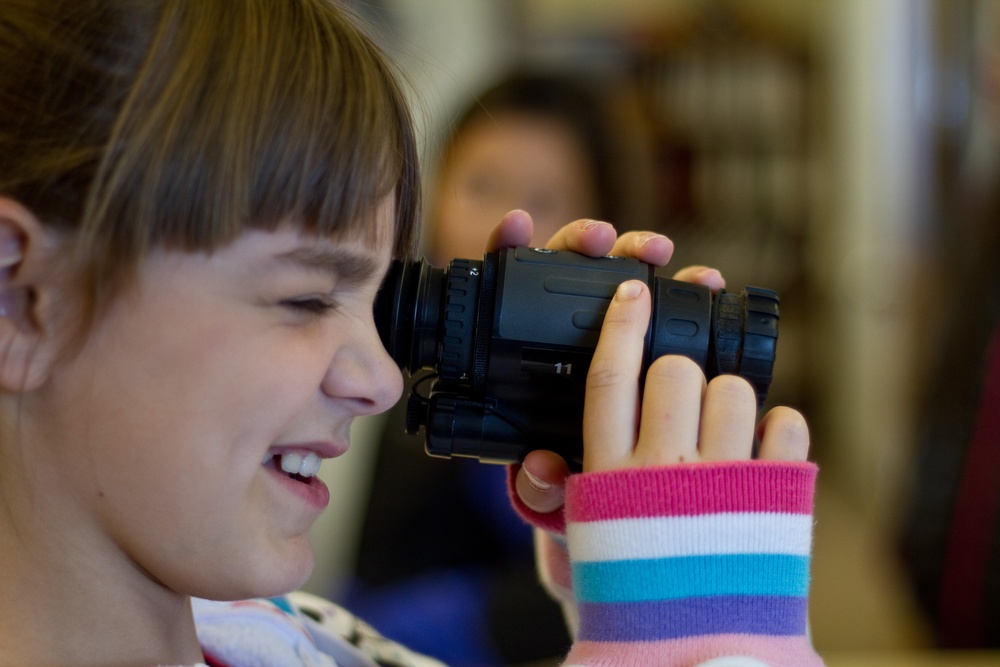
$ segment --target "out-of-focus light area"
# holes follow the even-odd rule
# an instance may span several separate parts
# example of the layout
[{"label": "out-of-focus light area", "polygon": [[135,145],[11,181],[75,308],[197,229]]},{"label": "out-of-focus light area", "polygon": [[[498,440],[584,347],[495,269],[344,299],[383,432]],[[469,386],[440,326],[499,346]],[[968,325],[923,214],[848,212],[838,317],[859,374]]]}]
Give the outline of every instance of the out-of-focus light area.
[{"label": "out-of-focus light area", "polygon": [[[650,161],[650,201],[643,218],[611,222],[654,228],[676,241],[675,267],[703,263],[721,269],[730,287],[757,285],[777,290],[782,298],[781,338],[769,405],[790,405],[806,413],[812,428],[812,458],[820,463],[810,624],[815,645],[830,665],[996,664],[1000,657],[974,653],[936,654],[932,625],[903,563],[900,544],[916,485],[929,386],[943,358],[944,334],[960,300],[1000,300],[971,283],[958,290],[954,270],[957,244],[977,244],[974,226],[965,216],[996,182],[999,152],[992,98],[1000,67],[1000,24],[990,0],[370,0],[349,3],[365,17],[406,76],[426,161],[428,190],[434,184],[434,157],[458,109],[483,87],[515,65],[572,70],[607,85],[607,96],[623,96],[642,126],[642,147]],[[339,516],[328,521],[338,538],[317,533],[320,564],[312,586],[327,593],[351,566],[351,538],[368,485],[363,452],[355,446],[356,468],[337,472],[326,466]]]}]

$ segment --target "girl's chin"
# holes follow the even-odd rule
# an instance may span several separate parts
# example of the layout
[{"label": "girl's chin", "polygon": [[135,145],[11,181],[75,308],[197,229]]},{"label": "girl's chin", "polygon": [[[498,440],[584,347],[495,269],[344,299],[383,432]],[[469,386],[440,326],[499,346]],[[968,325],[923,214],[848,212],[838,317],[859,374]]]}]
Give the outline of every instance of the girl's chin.
[{"label": "girl's chin", "polygon": [[242,563],[249,567],[242,577],[231,571],[229,577],[221,574],[205,587],[200,587],[192,596],[211,600],[226,601],[280,596],[300,588],[305,584],[312,572],[315,562],[315,556],[307,539],[302,539],[306,547],[287,550],[284,557],[270,559],[269,566],[263,566],[264,558]]},{"label": "girl's chin", "polygon": [[302,556],[291,561],[284,561],[279,568],[271,572],[271,576],[260,582],[261,586],[251,595],[240,597],[245,598],[272,597],[282,595],[301,588],[309,578],[313,570],[315,562],[315,556],[310,546]]}]

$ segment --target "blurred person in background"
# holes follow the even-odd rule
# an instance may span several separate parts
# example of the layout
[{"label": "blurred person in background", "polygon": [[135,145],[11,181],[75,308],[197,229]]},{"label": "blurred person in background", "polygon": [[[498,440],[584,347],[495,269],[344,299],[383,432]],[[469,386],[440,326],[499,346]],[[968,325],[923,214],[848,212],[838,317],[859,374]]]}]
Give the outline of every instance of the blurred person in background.
[{"label": "blurred person in background", "polygon": [[[535,573],[531,530],[513,511],[506,494],[505,467],[465,459],[437,460],[423,453],[423,438],[404,434],[407,385],[403,399],[388,415],[371,486],[392,493],[370,493],[356,563],[356,577],[344,603],[387,635],[457,667],[508,665],[562,656],[570,642],[558,605],[544,593]],[[535,222],[532,243],[540,246],[567,221],[597,215],[622,229],[657,229],[652,220],[651,162],[642,152],[648,144],[625,87],[609,83],[601,85],[564,72],[517,69],[481,93],[448,125],[435,170],[428,180],[428,213],[425,223],[425,250],[432,265],[445,267],[452,258],[481,258],[484,241],[497,220],[511,209],[527,210]],[[470,629],[459,644],[451,631],[457,624]]]},{"label": "blurred person in background", "polygon": [[[936,643],[944,648],[1000,648],[1000,297],[1000,114],[1000,46],[994,44],[983,63],[979,92],[986,113],[973,118],[964,163],[943,207],[945,218],[937,228],[934,250],[940,259],[937,266],[927,267],[922,298],[930,307],[925,321],[932,332],[932,362],[920,361],[928,369],[919,414],[918,448],[902,529],[902,555],[917,596],[934,629]],[[974,164],[978,151],[989,146],[986,163]]]},{"label": "blurred person in background", "polygon": [[613,222],[619,230],[659,228],[653,212],[653,179],[649,135],[633,91],[623,80],[585,82],[582,74],[521,69],[508,74],[478,96],[447,126],[448,136],[439,149],[436,174],[429,175],[425,248],[431,262],[441,267],[455,257],[480,257],[482,242],[493,226],[490,221],[516,207],[530,212],[535,223],[535,243],[542,244],[562,226],[564,220],[586,215]]}]

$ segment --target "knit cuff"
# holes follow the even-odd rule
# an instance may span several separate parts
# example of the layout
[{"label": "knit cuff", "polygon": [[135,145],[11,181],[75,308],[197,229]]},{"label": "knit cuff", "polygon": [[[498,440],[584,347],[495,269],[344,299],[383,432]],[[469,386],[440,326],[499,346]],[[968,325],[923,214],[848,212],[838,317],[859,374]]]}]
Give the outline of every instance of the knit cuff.
[{"label": "knit cuff", "polygon": [[771,651],[796,653],[791,661],[816,659],[805,639],[812,521],[811,514],[816,467],[810,463],[742,462],[704,463],[579,475],[568,481],[566,501],[567,533],[574,590],[580,613],[579,647],[613,646],[617,652],[627,645],[665,650],[720,649],[739,636],[744,651],[750,638],[757,654],[772,662]]}]

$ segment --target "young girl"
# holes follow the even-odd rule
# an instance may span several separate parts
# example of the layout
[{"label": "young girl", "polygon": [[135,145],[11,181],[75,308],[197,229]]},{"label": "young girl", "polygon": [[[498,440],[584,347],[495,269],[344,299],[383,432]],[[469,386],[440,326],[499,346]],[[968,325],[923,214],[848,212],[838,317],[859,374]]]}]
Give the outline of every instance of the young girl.
[{"label": "young girl", "polygon": [[[312,599],[282,595],[304,581],[314,563],[306,532],[330,497],[315,475],[320,461],[345,452],[352,418],[385,410],[398,398],[402,380],[375,332],[371,306],[390,260],[413,247],[418,180],[413,136],[402,95],[381,55],[332,1],[308,0],[0,0],[0,542],[0,665],[400,665],[421,663],[336,608]],[[650,300],[643,284],[625,282],[612,305],[590,375],[585,422],[586,472],[564,481],[562,463],[543,451],[530,455],[515,482],[524,514],[550,530],[541,541],[545,580],[565,598],[578,634],[566,665],[693,664],[723,656],[750,655],[724,664],[818,664],[804,634],[813,467],[804,462],[808,442],[801,416],[787,409],[773,410],[760,426],[761,462],[707,462],[749,458],[754,429],[754,394],[744,381],[724,376],[707,385],[694,363],[672,356],[653,364],[641,398],[636,380]],[[563,227],[551,245],[594,254],[613,252],[663,265],[672,249],[666,238],[647,234],[616,235],[608,224],[584,222]],[[495,230],[492,246],[527,243],[531,219],[515,212]]]}]

